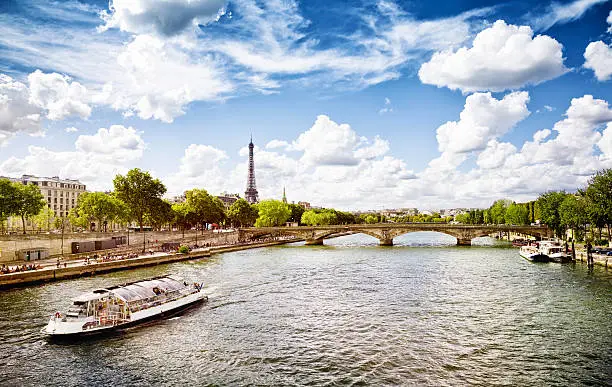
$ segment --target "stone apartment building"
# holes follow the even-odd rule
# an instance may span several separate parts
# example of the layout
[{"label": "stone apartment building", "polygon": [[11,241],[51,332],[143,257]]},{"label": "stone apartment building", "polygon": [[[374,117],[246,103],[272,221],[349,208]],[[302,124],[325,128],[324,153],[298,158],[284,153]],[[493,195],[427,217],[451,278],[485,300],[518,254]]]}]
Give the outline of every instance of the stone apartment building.
[{"label": "stone apartment building", "polygon": [[23,175],[19,178],[7,178],[12,181],[25,184],[32,184],[38,186],[44,199],[47,201],[48,207],[54,211],[56,217],[65,217],[72,208],[76,207],[78,197],[86,191],[86,186],[77,180],[67,179],[61,179],[57,176],[53,177],[39,177],[31,175]]}]

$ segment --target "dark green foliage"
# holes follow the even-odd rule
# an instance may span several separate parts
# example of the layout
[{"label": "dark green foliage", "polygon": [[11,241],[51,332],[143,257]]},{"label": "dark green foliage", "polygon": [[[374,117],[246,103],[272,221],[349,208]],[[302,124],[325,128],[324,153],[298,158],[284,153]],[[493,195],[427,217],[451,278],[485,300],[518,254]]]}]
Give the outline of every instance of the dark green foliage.
[{"label": "dark green foliage", "polygon": [[539,196],[536,203],[539,209],[541,221],[554,231],[558,237],[563,237],[565,230],[561,220],[561,216],[559,210],[562,203],[567,195],[564,191],[549,191]]}]

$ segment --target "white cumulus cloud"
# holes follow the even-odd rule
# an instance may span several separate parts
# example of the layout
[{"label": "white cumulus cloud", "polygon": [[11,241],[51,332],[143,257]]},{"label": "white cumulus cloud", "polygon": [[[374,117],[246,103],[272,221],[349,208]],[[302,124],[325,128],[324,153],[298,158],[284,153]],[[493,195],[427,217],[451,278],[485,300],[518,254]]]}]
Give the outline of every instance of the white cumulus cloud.
[{"label": "white cumulus cloud", "polygon": [[92,190],[104,190],[111,189],[114,176],[119,173],[124,173],[132,167],[134,162],[142,157],[145,146],[144,141],[135,129],[118,125],[113,125],[109,128],[100,128],[95,135],[82,135],[77,138],[74,151],[53,151],[44,147],[28,146],[28,154],[23,157],[11,157],[0,164],[0,175],[17,176],[23,174],[33,174],[43,176],[56,176],[79,179]]},{"label": "white cumulus cloud", "polygon": [[606,128],[603,132],[601,137],[597,144],[597,145],[607,159],[612,159],[612,123],[608,123]]},{"label": "white cumulus cloud", "polygon": [[43,122],[45,118],[51,120],[61,120],[71,116],[86,118],[91,114],[91,108],[87,103],[88,95],[86,89],[77,82],[71,82],[70,78],[56,73],[46,74],[39,70],[37,70],[28,75],[28,84],[15,80],[10,76],[0,73],[0,146],[5,145],[7,141],[19,132],[35,135],[40,135],[44,134]]},{"label": "white cumulus cloud", "polygon": [[31,134],[38,134],[42,132],[41,121],[41,109],[29,103],[29,91],[26,85],[13,79],[6,75],[0,73],[0,146],[5,145],[7,141],[19,132]]},{"label": "white cumulus cloud", "polygon": [[109,4],[109,11],[102,11],[101,16],[105,23],[99,30],[103,31],[112,28],[118,28],[123,31],[139,34],[155,33],[161,36],[171,36],[176,35],[189,28],[197,28],[198,24],[205,24],[217,18],[223,12],[223,8],[227,2],[226,0],[111,0]]},{"label": "white cumulus cloud", "polygon": [[490,140],[501,136],[518,123],[529,115],[528,104],[530,95],[526,92],[513,92],[505,96],[500,100],[495,99],[490,93],[476,93],[467,97],[464,109],[460,114],[460,121],[448,121],[437,129],[437,137],[440,152],[462,153],[482,150]]},{"label": "white cumulus cloud", "polygon": [[102,92],[97,95],[96,102],[109,104],[116,109],[136,112],[141,119],[155,118],[165,122],[173,122],[174,118],[184,114],[186,105],[192,102],[202,100],[221,100],[223,96],[234,89],[233,83],[225,79],[224,72],[210,58],[192,58],[189,53],[179,46],[148,35],[140,35],[127,45],[117,58],[118,65],[124,70],[123,76],[114,79],[106,84]]},{"label": "white cumulus cloud", "polygon": [[612,74],[612,46],[606,44],[602,41],[598,41],[592,42],[586,47],[584,54],[585,61],[584,66],[585,67],[593,70],[597,79],[600,81],[605,81],[609,80]]},{"label": "white cumulus cloud", "polygon": [[47,111],[47,118],[54,120],[61,120],[70,116],[78,116],[85,119],[91,115],[91,108],[88,104],[88,96],[87,89],[78,82],[72,82],[70,77],[56,73],[45,74],[39,69],[28,75],[30,94],[30,103]]},{"label": "white cumulus cloud", "polygon": [[558,77],[566,72],[561,44],[551,37],[544,35],[534,36],[532,29],[527,26],[508,25],[502,20],[498,20],[490,27],[480,32],[475,38],[470,48],[463,47],[456,51],[441,51],[434,54],[430,61],[423,64],[419,70],[419,77],[423,83],[460,90],[464,92],[489,90],[496,91],[518,88],[528,84],[537,84]]},{"label": "white cumulus cloud", "polygon": [[289,144],[287,141],[275,139],[268,142],[265,147],[268,149],[285,148],[289,146]]}]

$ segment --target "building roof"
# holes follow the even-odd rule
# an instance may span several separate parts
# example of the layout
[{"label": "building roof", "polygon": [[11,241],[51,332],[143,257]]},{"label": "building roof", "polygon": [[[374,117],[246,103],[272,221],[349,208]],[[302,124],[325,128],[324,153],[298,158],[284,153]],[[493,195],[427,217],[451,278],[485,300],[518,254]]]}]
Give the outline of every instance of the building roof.
[{"label": "building roof", "polygon": [[42,181],[72,184],[86,185],[77,179],[61,179],[57,176],[51,177],[42,177],[31,175],[24,174],[20,177],[16,178],[0,176],[0,178],[6,178],[10,180],[15,182],[30,181],[38,181],[36,182]]}]

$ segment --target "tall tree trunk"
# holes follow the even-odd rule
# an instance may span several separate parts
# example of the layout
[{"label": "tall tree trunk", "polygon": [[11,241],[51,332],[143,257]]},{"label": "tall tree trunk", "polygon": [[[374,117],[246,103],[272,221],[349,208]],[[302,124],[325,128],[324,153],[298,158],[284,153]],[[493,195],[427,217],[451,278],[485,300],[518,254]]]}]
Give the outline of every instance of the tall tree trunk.
[{"label": "tall tree trunk", "polygon": [[26,234],[25,222],[25,218],[23,214],[21,215],[23,230],[23,234]]},{"label": "tall tree trunk", "polygon": [[598,227],[599,234],[599,238],[601,241],[602,237],[602,227]]},{"label": "tall tree trunk", "polygon": [[144,253],[146,249],[146,242],[145,233],[143,227],[143,219],[142,216],[139,220],[140,231],[142,235],[143,239],[143,248],[142,252]]},{"label": "tall tree trunk", "polygon": [[61,253],[62,257],[64,253],[64,232],[65,226],[63,221],[62,219],[61,236]]}]

